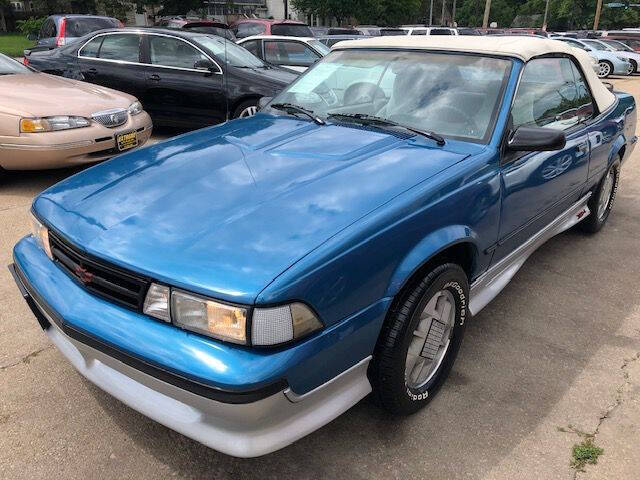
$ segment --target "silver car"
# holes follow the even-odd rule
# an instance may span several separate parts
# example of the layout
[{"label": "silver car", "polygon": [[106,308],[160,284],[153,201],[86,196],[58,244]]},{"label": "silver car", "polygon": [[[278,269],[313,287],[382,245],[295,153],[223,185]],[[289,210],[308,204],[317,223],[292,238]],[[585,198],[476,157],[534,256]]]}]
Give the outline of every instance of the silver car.
[{"label": "silver car", "polygon": [[608,50],[601,45],[597,45],[597,48],[587,43],[592,40],[583,40],[570,38],[559,36],[554,36],[552,38],[566,43],[573,47],[587,51],[590,56],[598,62],[598,67],[597,74],[599,78],[606,78],[611,75],[629,75],[633,72],[631,63],[624,57],[618,54],[620,52],[613,52]]},{"label": "silver car", "polygon": [[622,56],[628,59],[633,67],[633,73],[638,73],[638,67],[640,64],[640,52],[636,52],[635,50],[619,40],[609,39],[603,37],[599,40],[593,40],[606,45],[610,51],[615,51],[618,56]]}]

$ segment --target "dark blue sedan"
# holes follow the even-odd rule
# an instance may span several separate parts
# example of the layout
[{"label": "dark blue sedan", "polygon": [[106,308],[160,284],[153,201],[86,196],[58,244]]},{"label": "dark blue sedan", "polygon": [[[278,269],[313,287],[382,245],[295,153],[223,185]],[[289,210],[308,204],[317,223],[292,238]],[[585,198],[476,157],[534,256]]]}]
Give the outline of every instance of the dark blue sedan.
[{"label": "dark blue sedan", "polygon": [[587,55],[553,40],[523,37],[386,37],[342,43],[253,116],[180,136],[160,144],[124,154],[55,185],[36,198],[32,208],[33,233],[15,245],[13,271],[20,290],[49,338],[84,376],[134,409],[215,449],[236,456],[259,456],[283,447],[331,421],[373,391],[382,407],[395,414],[410,414],[425,406],[443,384],[458,353],[466,323],[500,292],[534,250],[551,237],[575,225],[590,233],[601,229],[612,211],[622,167],[635,145],[636,108],[632,96],[609,92],[594,74]]}]

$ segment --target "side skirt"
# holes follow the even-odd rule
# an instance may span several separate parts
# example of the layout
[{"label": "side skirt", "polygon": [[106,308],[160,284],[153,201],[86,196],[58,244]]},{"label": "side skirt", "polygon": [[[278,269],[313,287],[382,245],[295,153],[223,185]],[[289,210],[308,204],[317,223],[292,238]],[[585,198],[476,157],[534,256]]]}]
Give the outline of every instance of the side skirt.
[{"label": "side skirt", "polygon": [[590,214],[587,204],[592,192],[590,192],[571,207],[515,250],[490,268],[471,285],[470,294],[469,310],[472,315],[476,315],[492,300],[496,297],[509,282],[531,254],[549,239],[569,229]]}]

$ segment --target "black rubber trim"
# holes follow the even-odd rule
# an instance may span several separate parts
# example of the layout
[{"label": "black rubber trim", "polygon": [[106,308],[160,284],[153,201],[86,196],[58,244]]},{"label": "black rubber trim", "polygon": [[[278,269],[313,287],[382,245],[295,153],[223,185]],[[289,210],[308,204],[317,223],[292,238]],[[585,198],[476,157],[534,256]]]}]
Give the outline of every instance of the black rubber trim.
[{"label": "black rubber trim", "polygon": [[[223,403],[232,404],[246,404],[255,402],[282,391],[288,387],[287,382],[283,379],[255,390],[245,391],[237,391],[225,390],[175,373],[156,366],[93,337],[65,323],[58,314],[53,311],[41,297],[29,284],[24,275],[14,263],[7,267],[14,278],[19,290],[41,326],[45,330],[51,327],[50,319],[67,335],[75,340],[84,344],[120,361],[133,368],[160,380],[200,396]],[[44,309],[49,318],[40,310]]]}]

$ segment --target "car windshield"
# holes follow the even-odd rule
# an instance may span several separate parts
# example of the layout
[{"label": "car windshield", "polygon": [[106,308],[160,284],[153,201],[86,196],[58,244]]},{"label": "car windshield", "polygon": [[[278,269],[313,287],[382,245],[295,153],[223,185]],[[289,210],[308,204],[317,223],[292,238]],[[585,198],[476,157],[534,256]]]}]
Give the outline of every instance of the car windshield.
[{"label": "car windshield", "polygon": [[319,40],[309,40],[308,43],[310,45],[314,48],[323,56],[327,55],[330,51],[330,48]]},{"label": "car windshield", "polygon": [[583,40],[584,43],[596,50],[605,51],[609,49],[604,45],[597,41],[587,40]]},{"label": "car windshield", "polygon": [[208,35],[200,35],[193,38],[203,46],[211,51],[217,57],[221,59],[226,59],[226,63],[235,67],[244,68],[248,67],[253,68],[261,68],[265,66],[263,62],[244,48],[227,39],[218,36]]},{"label": "car windshield", "polygon": [[511,64],[510,60],[482,56],[409,51],[392,51],[353,49],[332,52],[279,94],[270,104],[292,104],[313,112],[318,117],[334,120],[336,114],[350,114],[371,115],[409,127],[452,137],[458,137],[478,142],[486,142],[491,133]]},{"label": "car windshield", "polygon": [[23,74],[34,73],[32,70],[26,67],[17,61],[13,59],[2,54],[0,54],[0,75]]},{"label": "car windshield", "polygon": [[230,29],[222,27],[203,25],[186,25],[182,28],[193,32],[210,34],[219,36],[225,38],[229,40],[235,40],[236,38],[232,31]]},{"label": "car windshield", "polygon": [[78,18],[68,18],[66,24],[66,35],[69,37],[80,37],[92,32],[99,30],[117,27],[119,26],[119,20],[112,18],[104,18],[80,17]]},{"label": "car windshield", "polygon": [[617,51],[629,51],[633,52],[634,50],[621,42],[614,41],[610,40],[609,41],[603,40],[604,44],[605,43]]}]

